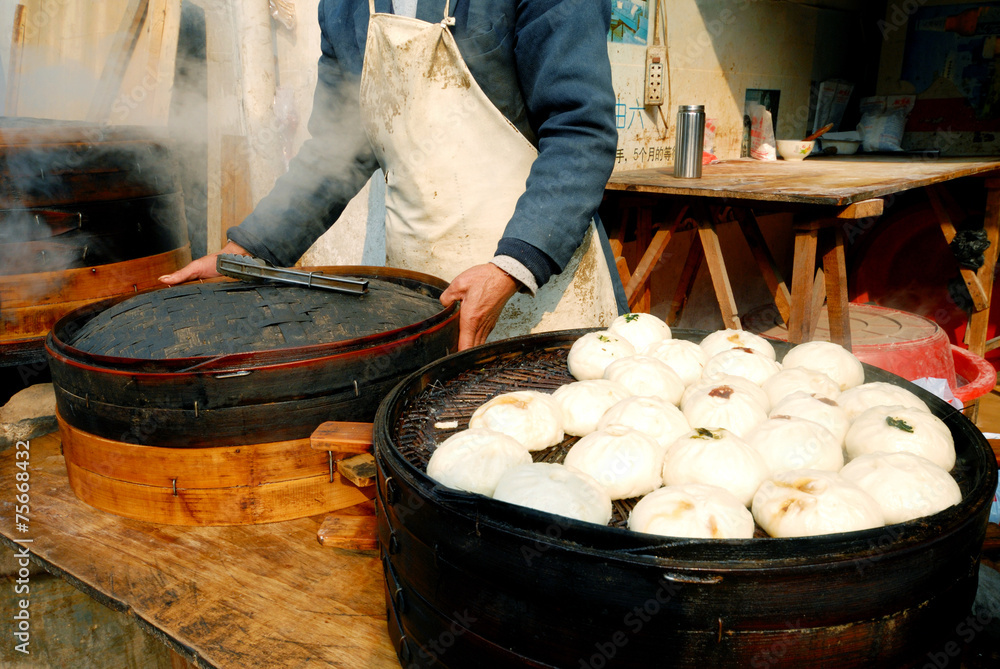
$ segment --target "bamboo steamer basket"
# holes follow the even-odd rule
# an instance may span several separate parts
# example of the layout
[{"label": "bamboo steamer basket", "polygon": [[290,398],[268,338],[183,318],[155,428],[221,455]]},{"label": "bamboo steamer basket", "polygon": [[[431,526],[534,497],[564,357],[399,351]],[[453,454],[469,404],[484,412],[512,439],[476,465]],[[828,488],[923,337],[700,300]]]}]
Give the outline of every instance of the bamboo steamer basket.
[{"label": "bamboo steamer basket", "polygon": [[[389,268],[347,266],[304,268],[312,271],[369,279],[369,291],[363,298],[296,286],[261,286],[222,279],[152,291],[128,299],[114,298],[71,312],[57,322],[46,342],[70,484],[78,498],[98,508],[127,517],[165,524],[220,525],[272,522],[327,512],[371,499],[374,489],[361,489],[341,479],[336,461],[357,451],[348,449],[333,453],[310,448],[310,434],[324,421],[371,421],[381,399],[402,377],[457,348],[458,306],[442,307],[437,299],[448,283],[428,275]],[[229,317],[236,315],[255,325],[239,327]]]},{"label": "bamboo steamer basket", "polygon": [[[895,375],[866,364],[866,380],[896,383],[919,395],[951,429],[959,459],[953,473],[963,492],[963,502],[936,515],[879,529],[799,539],[698,540],[656,536],[628,531],[624,526],[633,501],[616,502],[611,526],[589,524],[445,488],[427,477],[424,471],[434,444],[466,426],[473,409],[491,397],[518,387],[549,391],[573,380],[566,368],[566,352],[583,330],[522,337],[462,352],[433,363],[401,382],[382,404],[374,422],[379,542],[382,550],[389,632],[403,667],[593,667],[920,667],[928,652],[942,649],[970,611],[978,581],[978,562],[998,473],[990,448],[974,424],[944,402]],[[537,461],[560,461],[574,438],[532,456]],[[677,330],[674,337],[698,340],[708,333]],[[774,341],[779,360],[791,345]]]},{"label": "bamboo steamer basket", "polygon": [[101,299],[134,293],[160,286],[156,278],[186,265],[191,259],[182,195],[166,132],[147,128],[18,119],[8,119],[0,128],[0,305],[0,367],[44,362],[43,339],[56,320],[69,311]]}]

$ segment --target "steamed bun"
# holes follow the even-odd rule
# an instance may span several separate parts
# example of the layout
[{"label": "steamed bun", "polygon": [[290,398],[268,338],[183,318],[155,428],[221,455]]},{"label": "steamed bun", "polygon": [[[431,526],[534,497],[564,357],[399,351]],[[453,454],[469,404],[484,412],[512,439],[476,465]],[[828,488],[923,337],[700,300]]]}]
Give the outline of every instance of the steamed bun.
[{"label": "steamed bun", "polygon": [[757,523],[772,537],[801,537],[855,531],[884,526],[883,512],[875,499],[861,488],[834,472],[804,469],[784,472],[773,476],[762,483],[753,498],[752,513]]},{"label": "steamed bun", "polygon": [[561,442],[564,436],[562,425],[562,411],[558,404],[550,395],[532,390],[508,392],[496,396],[476,409],[469,421],[469,428],[486,428],[501,432],[514,438],[530,451],[542,450]]},{"label": "steamed bun", "polygon": [[639,499],[629,516],[628,527],[632,531],[669,536],[693,538],[728,539],[752,538],[755,530],[753,516],[739,500],[726,490],[717,486],[701,484],[685,484],[660,488]]},{"label": "steamed bun", "polygon": [[496,486],[493,498],[502,501],[587,522],[605,525],[610,522],[612,515],[612,501],[605,488],[587,474],[569,469],[563,465],[552,463],[532,463],[517,466],[507,470],[501,477]]},{"label": "steamed bun", "polygon": [[427,466],[426,473],[430,478],[450,488],[492,496],[497,483],[504,472],[513,467],[531,462],[531,455],[521,444],[507,435],[492,430],[480,428],[465,430],[452,435],[434,449]]}]

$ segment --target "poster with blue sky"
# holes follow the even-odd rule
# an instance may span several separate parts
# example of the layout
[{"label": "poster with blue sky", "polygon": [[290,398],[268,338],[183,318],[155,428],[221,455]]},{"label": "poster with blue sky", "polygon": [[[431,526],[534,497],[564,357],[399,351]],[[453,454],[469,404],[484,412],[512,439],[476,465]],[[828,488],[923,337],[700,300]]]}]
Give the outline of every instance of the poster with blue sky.
[{"label": "poster with blue sky", "polygon": [[647,0],[612,0],[612,9],[611,24],[608,36],[608,41],[613,43],[647,45],[647,38],[649,11]]},{"label": "poster with blue sky", "polygon": [[997,39],[1000,34],[1000,6],[979,4],[954,4],[956,5],[924,6],[917,10],[909,20],[907,42],[901,79],[913,85],[915,93],[935,98],[964,97],[979,119],[998,117],[1000,92],[996,54]]}]

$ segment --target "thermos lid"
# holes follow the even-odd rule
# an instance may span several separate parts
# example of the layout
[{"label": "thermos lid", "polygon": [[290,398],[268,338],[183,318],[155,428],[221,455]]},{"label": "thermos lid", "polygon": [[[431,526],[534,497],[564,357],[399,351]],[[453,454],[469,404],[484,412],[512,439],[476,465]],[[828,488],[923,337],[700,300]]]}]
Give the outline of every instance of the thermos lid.
[{"label": "thermos lid", "polygon": [[681,112],[704,112],[704,105],[680,105],[678,110]]}]

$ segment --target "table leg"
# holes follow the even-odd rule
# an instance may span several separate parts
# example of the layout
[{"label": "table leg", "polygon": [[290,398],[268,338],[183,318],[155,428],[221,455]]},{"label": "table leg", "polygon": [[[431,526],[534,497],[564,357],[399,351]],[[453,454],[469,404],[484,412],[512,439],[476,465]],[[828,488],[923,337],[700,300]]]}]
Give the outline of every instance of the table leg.
[{"label": "table leg", "polygon": [[986,342],[990,311],[989,306],[991,299],[994,273],[998,256],[998,246],[1000,246],[1000,178],[991,178],[986,180],[987,200],[984,221],[984,226],[990,245],[984,254],[985,263],[976,273],[986,298],[986,308],[974,311],[970,318],[968,342],[970,352],[979,356],[984,356],[986,351]]},{"label": "table leg", "polygon": [[848,302],[847,277],[844,246],[844,238],[842,230],[839,226],[825,229],[824,234],[833,234],[832,245],[823,257],[823,264],[827,297],[826,301],[830,332],[830,340],[841,345],[848,350],[852,348]]},{"label": "table leg", "polygon": [[788,338],[791,343],[803,343],[811,338],[810,328],[812,321],[813,282],[816,263],[817,229],[796,228],[795,233],[790,313],[788,323]]},{"label": "table leg", "polygon": [[713,223],[710,219],[706,218],[699,222],[698,232],[717,298],[723,321],[723,327],[729,329],[742,329],[735,300],[724,261],[717,233]]},{"label": "table leg", "polygon": [[826,298],[826,276],[823,267],[819,266],[816,270],[813,282],[813,294],[809,327],[808,334],[810,341],[814,336],[820,319],[822,315],[822,311]]}]

